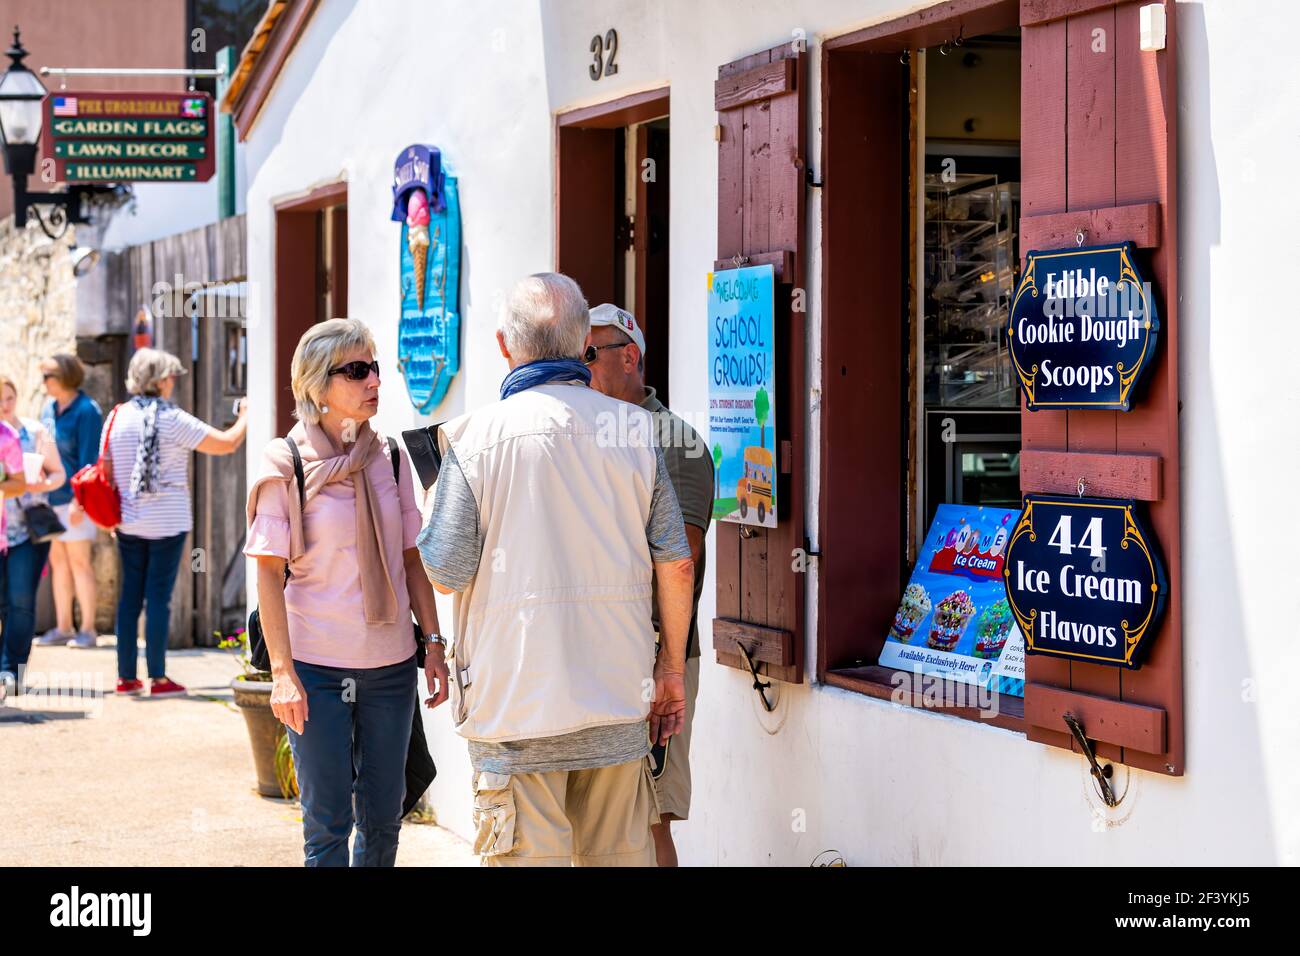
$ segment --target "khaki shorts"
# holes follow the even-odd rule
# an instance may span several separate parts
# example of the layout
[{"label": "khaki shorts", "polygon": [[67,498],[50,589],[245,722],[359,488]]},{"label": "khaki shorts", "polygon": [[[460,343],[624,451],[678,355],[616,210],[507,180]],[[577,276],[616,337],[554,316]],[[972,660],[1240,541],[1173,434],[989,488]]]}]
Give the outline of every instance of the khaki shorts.
[{"label": "khaki shorts", "polygon": [[484,866],[656,866],[656,854],[650,828],[659,818],[649,766],[645,758],[595,769],[507,775],[485,771],[474,774],[475,852]]},{"label": "khaki shorts", "polygon": [[698,686],[700,663],[700,657],[690,657],[686,662],[684,681],[686,697],[686,714],[682,731],[670,738],[664,770],[654,781],[661,815],[681,820],[688,819],[691,794],[691,782],[689,762],[689,750]]}]

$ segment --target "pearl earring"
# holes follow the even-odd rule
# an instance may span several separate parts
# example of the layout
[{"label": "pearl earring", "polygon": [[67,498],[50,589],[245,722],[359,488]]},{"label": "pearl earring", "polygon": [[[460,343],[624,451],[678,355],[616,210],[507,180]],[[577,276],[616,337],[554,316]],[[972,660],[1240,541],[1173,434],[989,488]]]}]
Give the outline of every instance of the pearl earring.
[{"label": "pearl earring", "polygon": [[322,405],[321,408],[321,413],[323,414],[328,413],[329,409],[327,405]]}]

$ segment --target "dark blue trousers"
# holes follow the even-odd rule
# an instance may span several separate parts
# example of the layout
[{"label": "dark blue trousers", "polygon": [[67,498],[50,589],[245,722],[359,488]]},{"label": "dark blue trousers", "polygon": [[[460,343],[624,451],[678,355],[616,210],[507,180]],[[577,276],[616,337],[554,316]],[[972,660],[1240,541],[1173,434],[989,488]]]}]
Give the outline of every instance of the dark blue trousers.
[{"label": "dark blue trousers", "polygon": [[288,731],[300,793],[307,866],[348,866],[348,841],[355,821],[356,833],[352,855],[352,866],[394,866],[405,787],[405,766],[417,693],[417,671],[414,655],[406,661],[385,667],[358,670],[325,667],[295,661],[295,668],[306,695],[309,716],[301,735]]},{"label": "dark blue trousers", "polygon": [[143,608],[146,618],[146,661],[149,678],[164,678],[172,596],[187,532],[160,539],[143,538],[117,531],[116,536],[122,572],[121,589],[116,616],[116,632],[119,679],[134,680],[137,676],[137,638],[139,617]]},{"label": "dark blue trousers", "polygon": [[3,631],[0,646],[0,670],[17,674],[19,667],[27,664],[34,635],[36,594],[50,548],[49,542],[36,544],[29,540],[9,548],[8,552],[0,556],[0,615]]}]

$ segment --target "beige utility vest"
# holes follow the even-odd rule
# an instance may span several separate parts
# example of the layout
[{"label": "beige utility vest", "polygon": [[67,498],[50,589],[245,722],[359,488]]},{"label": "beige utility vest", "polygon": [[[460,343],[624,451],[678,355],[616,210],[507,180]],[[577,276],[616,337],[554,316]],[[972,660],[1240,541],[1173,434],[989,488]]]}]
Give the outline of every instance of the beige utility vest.
[{"label": "beige utility vest", "polygon": [[606,396],[582,384],[566,382],[532,387],[486,408],[447,422],[440,430],[440,444],[452,447],[478,504],[484,544],[476,577],[455,599],[456,633],[450,651],[453,713],[457,731],[469,739],[500,742],[553,736],[586,728],[645,720],[652,695],[655,636],[651,622],[652,562],[646,535],[656,468],[651,416],[640,408]]}]

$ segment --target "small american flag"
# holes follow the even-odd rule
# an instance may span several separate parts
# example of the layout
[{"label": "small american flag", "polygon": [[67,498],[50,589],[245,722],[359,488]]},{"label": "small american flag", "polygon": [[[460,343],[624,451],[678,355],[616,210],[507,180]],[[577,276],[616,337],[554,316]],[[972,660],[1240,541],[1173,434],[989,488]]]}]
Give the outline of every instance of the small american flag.
[{"label": "small american flag", "polygon": [[78,113],[77,97],[54,96],[53,101],[53,116],[58,117],[76,117]]}]

